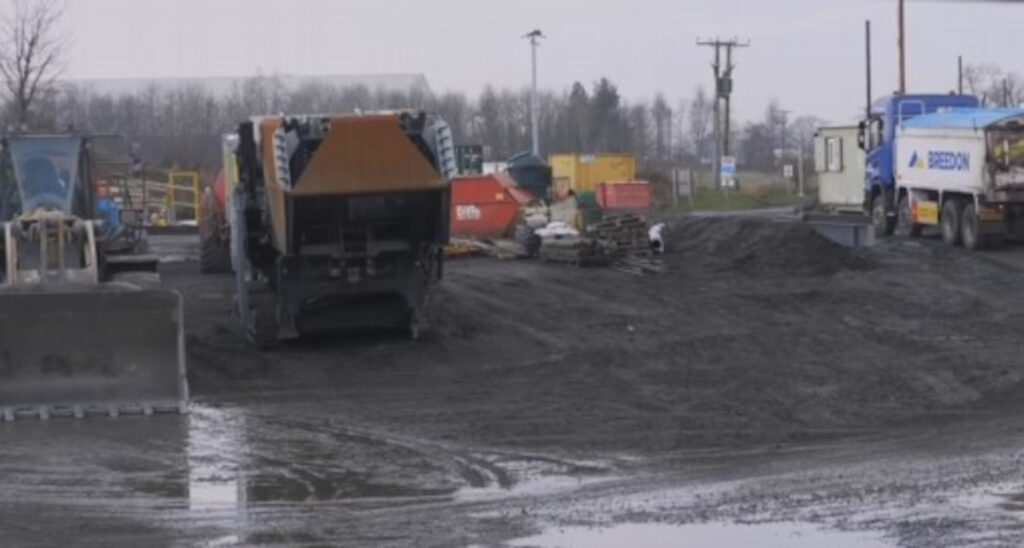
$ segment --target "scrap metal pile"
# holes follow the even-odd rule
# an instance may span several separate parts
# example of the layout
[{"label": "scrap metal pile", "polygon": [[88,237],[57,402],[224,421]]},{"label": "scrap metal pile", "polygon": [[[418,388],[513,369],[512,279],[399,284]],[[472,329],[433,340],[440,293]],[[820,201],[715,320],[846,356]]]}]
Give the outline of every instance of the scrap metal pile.
[{"label": "scrap metal pile", "polygon": [[[595,225],[584,235],[564,222],[551,222],[546,227],[533,231],[540,239],[539,258],[544,261],[569,264],[573,266],[617,266],[627,265],[631,266],[631,273],[639,268],[639,272],[660,270],[660,265],[649,264],[653,255],[648,224],[641,216],[634,214],[617,214],[606,218]],[[636,267],[639,261],[652,268],[642,268]]]}]

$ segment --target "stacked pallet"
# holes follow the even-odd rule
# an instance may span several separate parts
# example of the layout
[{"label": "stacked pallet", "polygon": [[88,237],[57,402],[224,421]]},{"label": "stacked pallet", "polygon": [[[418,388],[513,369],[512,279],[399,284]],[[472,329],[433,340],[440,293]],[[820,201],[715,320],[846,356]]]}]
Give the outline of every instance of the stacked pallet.
[{"label": "stacked pallet", "polygon": [[594,234],[596,238],[603,246],[607,248],[610,254],[617,258],[628,256],[646,256],[651,254],[648,232],[648,227],[646,221],[638,215],[632,214],[621,214],[605,218],[594,227]]},{"label": "stacked pallet", "polygon": [[542,261],[568,264],[576,267],[591,266],[606,266],[610,264],[611,260],[604,246],[592,239],[575,237],[544,239],[538,255]]},{"label": "stacked pallet", "polygon": [[458,239],[453,238],[443,249],[444,257],[451,259],[483,255],[484,251],[476,242]]}]

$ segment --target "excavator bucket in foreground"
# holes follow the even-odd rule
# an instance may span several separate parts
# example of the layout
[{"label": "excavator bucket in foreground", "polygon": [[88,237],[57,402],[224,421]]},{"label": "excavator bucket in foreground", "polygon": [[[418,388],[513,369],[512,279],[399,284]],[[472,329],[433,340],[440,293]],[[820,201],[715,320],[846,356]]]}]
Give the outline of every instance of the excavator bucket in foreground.
[{"label": "excavator bucket in foreground", "polygon": [[151,414],[155,412],[185,412],[188,399],[185,366],[182,301],[177,291],[149,290],[115,284],[103,284],[75,290],[68,286],[0,291],[0,414],[8,421],[21,417],[47,418],[58,415],[80,417],[90,414]]}]

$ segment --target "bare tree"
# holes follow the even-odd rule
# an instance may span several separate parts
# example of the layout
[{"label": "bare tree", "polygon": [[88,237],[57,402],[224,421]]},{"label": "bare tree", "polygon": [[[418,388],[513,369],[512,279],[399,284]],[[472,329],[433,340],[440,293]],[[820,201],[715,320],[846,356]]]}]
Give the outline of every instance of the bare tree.
[{"label": "bare tree", "polygon": [[992,96],[993,90],[1000,90],[1003,72],[999,66],[992,64],[969,64],[964,67],[963,75],[965,91],[970,94],[978,97],[982,104],[997,103],[1001,100],[1001,93]]},{"label": "bare tree", "polygon": [[790,125],[792,147],[801,149],[805,158],[813,156],[814,137],[818,128],[825,124],[825,121],[813,115],[803,115],[796,118]]},{"label": "bare tree", "polygon": [[3,23],[2,31],[3,37],[0,46],[0,74],[9,93],[15,121],[21,126],[31,123],[32,110],[40,96],[52,87],[61,70],[60,62],[65,43],[59,33],[58,25],[65,7],[61,0],[11,0],[12,13]]},{"label": "bare tree", "polygon": [[671,155],[673,131],[673,113],[671,108],[663,95],[658,93],[650,109],[650,114],[654,127],[654,160],[657,167],[663,168],[671,163]]},{"label": "bare tree", "polygon": [[[408,107],[424,100],[426,109],[440,113],[450,124],[458,144],[483,144],[488,160],[505,160],[529,147],[529,89],[497,89],[488,85],[480,95],[470,96],[457,92],[419,96],[408,91],[361,86],[339,87],[324,83],[308,83],[292,88],[279,77],[258,75],[238,83],[221,95],[192,82],[170,87],[153,84],[134,93],[120,95],[99,91],[87,85],[61,82],[48,93],[40,93],[30,111],[33,125],[49,124],[55,128],[73,127],[85,132],[120,132],[139,144],[149,166],[201,166],[205,169],[216,168],[220,161],[220,135],[236,128],[238,122],[254,115],[276,112],[347,112]],[[585,153],[624,152],[636,154],[642,172],[665,175],[671,168],[700,162],[710,153],[713,101],[703,89],[696,89],[695,98],[670,102],[665,96],[627,104],[611,81],[605,79],[596,83],[592,93],[579,83],[560,93],[540,92],[539,128],[547,153]],[[780,147],[778,105],[772,103],[764,121],[735,128],[733,137],[744,167],[776,171],[774,151]],[[788,124],[787,141],[804,146],[807,159],[816,119],[804,116]],[[1011,90],[1015,95],[1024,89],[1016,80]]]},{"label": "bare tree", "polygon": [[689,132],[694,148],[694,154],[698,161],[702,161],[710,155],[710,141],[714,112],[713,99],[707,96],[703,87],[698,87],[689,109]]}]

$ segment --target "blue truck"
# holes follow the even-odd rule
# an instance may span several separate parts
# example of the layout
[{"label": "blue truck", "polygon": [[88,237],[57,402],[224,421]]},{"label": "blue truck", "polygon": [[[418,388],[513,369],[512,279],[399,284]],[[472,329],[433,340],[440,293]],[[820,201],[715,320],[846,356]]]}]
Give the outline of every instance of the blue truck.
[{"label": "blue truck", "polygon": [[870,117],[859,124],[858,143],[865,152],[864,211],[871,217],[877,235],[918,236],[925,227],[939,228],[946,243],[974,249],[998,244],[1009,232],[1023,232],[1024,222],[1024,109],[981,108],[976,97],[965,95],[914,94],[890,96],[875,102]]}]

